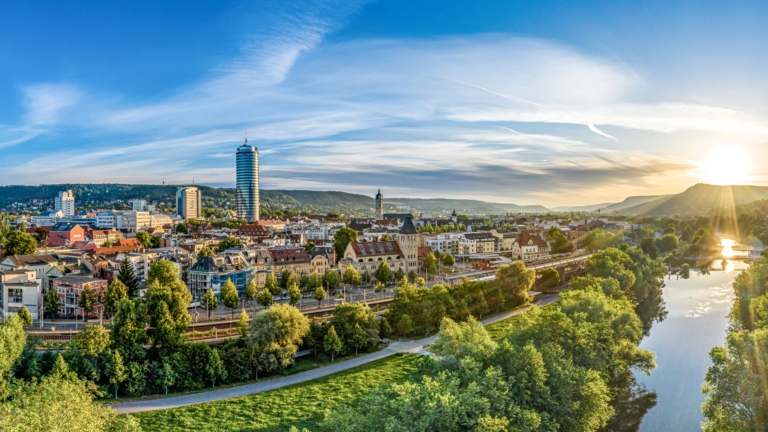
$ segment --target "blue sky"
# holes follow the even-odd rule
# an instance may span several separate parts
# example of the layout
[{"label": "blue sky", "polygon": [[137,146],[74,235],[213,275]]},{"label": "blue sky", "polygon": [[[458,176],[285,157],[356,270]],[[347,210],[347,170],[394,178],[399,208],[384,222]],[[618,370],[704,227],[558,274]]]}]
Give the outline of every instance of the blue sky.
[{"label": "blue sky", "polygon": [[340,190],[373,195],[379,186],[386,196],[459,197],[551,206],[618,201],[627,196],[678,192],[697,182],[768,184],[768,174],[758,161],[768,156],[767,4],[755,1],[726,2],[396,1],[371,2],[339,1],[164,2],[5,2],[0,13],[0,185],[72,182],[188,183],[228,186],[234,183],[234,152],[246,133],[261,155],[261,181],[264,188]]}]

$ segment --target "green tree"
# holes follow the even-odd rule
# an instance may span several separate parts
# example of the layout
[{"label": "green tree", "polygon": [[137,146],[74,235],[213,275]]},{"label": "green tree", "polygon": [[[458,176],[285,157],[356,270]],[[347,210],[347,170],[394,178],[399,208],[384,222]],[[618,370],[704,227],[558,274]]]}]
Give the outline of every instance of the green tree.
[{"label": "green tree", "polygon": [[334,235],[334,247],[336,254],[336,258],[337,262],[342,258],[347,247],[351,243],[356,243],[358,240],[358,232],[348,227],[344,227],[338,231]]},{"label": "green tree", "polygon": [[679,242],[677,236],[673,233],[669,234],[666,234],[662,236],[660,243],[660,248],[662,253],[667,253],[677,248]]},{"label": "green tree", "polygon": [[376,284],[373,291],[377,293],[386,291],[386,286],[382,283],[380,282]]},{"label": "green tree", "polygon": [[485,362],[493,356],[497,348],[497,344],[492,339],[481,323],[474,318],[470,316],[467,322],[463,323],[457,323],[449,318],[444,318],[440,325],[440,330],[435,340],[430,346],[431,351],[440,356],[446,356],[450,355],[459,359],[467,358],[471,358],[480,362]]},{"label": "green tree", "polygon": [[150,285],[156,281],[158,281],[161,286],[172,286],[181,280],[179,279],[180,272],[179,268],[170,260],[162,259],[152,263],[148,272],[147,285]]},{"label": "green tree", "polygon": [[541,278],[539,282],[539,286],[544,289],[548,289],[556,287],[560,282],[560,274],[558,270],[554,268],[546,268],[542,273]]},{"label": "green tree", "polygon": [[614,240],[614,236],[610,233],[603,230],[599,228],[591,230],[587,233],[582,242],[582,247],[589,251],[594,251],[598,250],[603,249],[610,246]]},{"label": "green tree", "polygon": [[530,301],[530,297],[527,293],[532,287],[535,280],[535,271],[526,269],[525,265],[521,262],[513,262],[513,263],[500,266],[496,271],[496,276],[495,285],[497,286],[504,298],[504,305],[507,307],[512,307],[524,304]]},{"label": "green tree", "polygon": [[277,279],[272,272],[267,278],[265,284],[265,289],[271,293],[272,296],[281,294],[282,289],[279,285]]},{"label": "green tree", "polygon": [[185,224],[181,223],[180,223],[174,228],[176,229],[176,233],[181,234],[189,234],[188,228],[187,228]]},{"label": "green tree", "polygon": [[215,255],[213,250],[207,247],[203,247],[197,254],[197,258],[198,260],[204,257],[210,256],[214,256]]},{"label": "green tree", "polygon": [[146,353],[143,347],[148,341],[148,337],[146,328],[148,323],[147,309],[145,303],[140,299],[131,299],[125,298],[120,301],[118,310],[113,319],[110,334],[110,338],[115,349],[119,350],[126,363],[143,359]]},{"label": "green tree", "polygon": [[388,338],[391,334],[391,327],[386,317],[382,317],[379,321],[379,337],[383,339]]},{"label": "green tree", "polygon": [[376,279],[380,282],[387,284],[393,280],[394,276],[389,266],[386,262],[381,262],[376,271],[375,274]]},{"label": "green tree", "polygon": [[12,230],[5,235],[5,255],[8,256],[35,255],[37,252],[37,247],[38,243],[34,236],[20,230]]},{"label": "green tree", "polygon": [[201,305],[206,311],[208,319],[210,319],[211,315],[215,310],[218,306],[218,300],[210,287],[209,289],[203,296],[201,300]]},{"label": "green tree", "polygon": [[710,355],[713,365],[708,368],[702,390],[707,399],[701,408],[707,421],[701,426],[705,432],[724,431],[760,431],[768,429],[768,390],[765,385],[765,366],[768,362],[768,329],[760,329],[753,331],[744,330],[735,332],[728,335],[725,348],[719,347],[712,348]]},{"label": "green tree", "polygon": [[179,377],[177,372],[174,367],[172,359],[162,359],[162,364],[158,371],[159,379],[159,383],[165,390],[165,394],[168,394],[169,387],[172,387],[176,382]]},{"label": "green tree", "polygon": [[331,353],[332,357],[332,363],[334,360],[334,356],[339,353],[343,349],[343,345],[341,340],[338,336],[335,330],[333,324],[329,329],[324,338],[323,347],[325,351]]},{"label": "green tree", "polygon": [[333,289],[339,286],[340,282],[340,278],[339,273],[335,270],[331,269],[323,276],[323,280],[327,285],[327,289]]},{"label": "green tree", "polygon": [[94,401],[92,386],[75,378],[43,377],[40,381],[23,382],[15,388],[10,400],[0,405],[0,430],[29,431],[71,431],[94,432],[140,432],[141,428],[137,420],[131,416],[117,416],[114,410]]},{"label": "green tree", "polygon": [[120,301],[128,296],[128,291],[126,286],[116,277],[109,286],[105,297],[104,306],[110,316],[114,316]]},{"label": "green tree", "polygon": [[118,270],[117,279],[125,285],[127,289],[128,296],[133,298],[138,296],[138,290],[139,282],[135,274],[133,265],[125,255]]},{"label": "green tree", "polygon": [[151,246],[151,242],[149,234],[145,231],[140,231],[136,233],[136,237],[137,239],[141,244],[144,248],[150,248]]},{"label": "green tree", "polygon": [[[408,280],[414,283],[418,277],[418,276],[414,270],[410,270],[408,274]],[[402,274],[396,274],[396,280],[400,281],[403,277],[402,273],[402,269],[398,269],[398,272]]]},{"label": "green tree", "polygon": [[123,358],[119,351],[115,350],[108,350],[106,357],[105,373],[109,378],[109,383],[113,386],[115,399],[118,399],[118,392],[120,384],[127,379],[127,375],[125,366],[123,362]]},{"label": "green tree", "polygon": [[441,260],[442,264],[447,267],[453,267],[455,264],[455,258],[450,253],[446,253],[442,255]]},{"label": "green tree", "polygon": [[274,295],[278,295],[282,294],[282,290],[287,290],[288,286],[292,283],[298,283],[296,275],[291,270],[285,269],[281,274],[279,280],[279,286],[280,290],[276,292],[273,292]]},{"label": "green tree", "polygon": [[33,324],[33,320],[32,316],[26,307],[27,306],[22,306],[19,310],[17,314],[18,316],[21,320],[24,327],[28,327],[32,325]]},{"label": "green tree", "polygon": [[335,330],[335,332],[341,340],[344,347],[340,352],[349,354],[351,349],[355,347],[355,353],[359,349],[367,350],[372,348],[378,343],[378,327],[376,314],[363,303],[345,303],[336,307],[329,322]]},{"label": "green tree", "polygon": [[343,283],[353,285],[359,285],[361,282],[361,277],[357,270],[351,264],[345,269],[344,274],[342,279]]},{"label": "green tree", "polygon": [[211,383],[213,388],[218,378],[226,379],[227,373],[222,360],[217,349],[211,349],[207,360],[205,363],[204,369],[206,377]]},{"label": "green tree", "polygon": [[58,293],[56,289],[50,288],[46,293],[44,298],[45,310],[50,317],[55,320],[58,314],[61,300]]},{"label": "green tree", "polygon": [[256,299],[257,303],[264,307],[266,307],[272,304],[273,302],[273,295],[269,290],[265,288],[259,292]]},{"label": "green tree", "polygon": [[550,246],[550,251],[552,254],[565,253],[570,252],[571,248],[570,243],[565,235],[560,231],[558,227],[554,226],[548,231],[547,238],[548,242]]},{"label": "green tree", "polygon": [[323,285],[323,279],[319,276],[316,271],[310,274],[305,287],[308,292],[314,292],[315,290]]},{"label": "green tree", "polygon": [[0,351],[4,354],[0,356],[0,400],[4,400],[8,393],[8,384],[11,378],[11,370],[16,361],[22,353],[27,340],[27,336],[23,329],[23,324],[21,319],[17,315],[13,315],[4,320],[0,320]]},{"label": "green tree", "polygon": [[220,296],[223,303],[225,307],[231,310],[232,315],[234,315],[234,309],[238,307],[240,302],[238,293],[237,289],[234,284],[230,279],[227,279],[221,288]]},{"label": "green tree", "polygon": [[256,283],[255,279],[249,282],[246,287],[245,292],[245,298],[251,302],[255,301],[258,294],[258,287]]},{"label": "green tree", "polygon": [[313,241],[309,241],[303,246],[305,250],[305,251],[309,252],[315,245],[315,244]]},{"label": "green tree", "polygon": [[240,239],[236,237],[228,237],[219,242],[216,248],[216,253],[221,253],[228,249],[241,245]]},{"label": "green tree", "polygon": [[237,325],[238,331],[242,337],[246,337],[250,319],[245,309],[242,309]]},{"label": "green tree", "polygon": [[296,284],[294,283],[289,286],[288,291],[289,301],[290,305],[295,306],[301,298],[301,292]]},{"label": "green tree", "polygon": [[659,254],[659,249],[656,244],[655,240],[648,238],[650,239],[645,239],[641,241],[640,245],[640,249],[647,255],[654,259],[658,258]]},{"label": "green tree", "polygon": [[87,322],[88,315],[94,311],[94,306],[97,300],[95,292],[92,288],[88,287],[83,289],[78,300],[78,305],[83,311],[83,317]]},{"label": "green tree", "polygon": [[318,287],[315,291],[314,293],[314,297],[318,302],[319,303],[326,299],[326,294],[325,290],[321,287]]},{"label": "green tree", "polygon": [[251,322],[251,340],[259,350],[261,363],[267,371],[275,371],[286,367],[292,364],[293,358],[306,335],[309,331],[309,322],[306,316],[293,306],[276,304],[265,311],[254,316]]},{"label": "green tree", "polygon": [[428,276],[433,276],[437,275],[439,270],[437,258],[435,256],[431,251],[424,259],[422,268],[424,269]]}]

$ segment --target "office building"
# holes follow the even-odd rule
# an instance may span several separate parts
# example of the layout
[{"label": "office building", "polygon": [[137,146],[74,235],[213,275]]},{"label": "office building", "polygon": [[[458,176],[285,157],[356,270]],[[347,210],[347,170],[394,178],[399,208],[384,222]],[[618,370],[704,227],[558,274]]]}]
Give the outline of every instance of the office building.
[{"label": "office building", "polygon": [[242,220],[253,222],[259,220],[259,186],[258,149],[249,145],[246,138],[245,144],[237,148],[236,163],[236,195],[237,217]]},{"label": "office building", "polygon": [[176,200],[176,207],[178,215],[185,219],[199,219],[202,215],[202,198],[200,190],[194,186],[182,186],[177,189]]},{"label": "office building", "polygon": [[75,211],[74,196],[72,190],[68,190],[59,192],[59,196],[55,198],[55,210],[59,210],[66,216],[75,216]]}]

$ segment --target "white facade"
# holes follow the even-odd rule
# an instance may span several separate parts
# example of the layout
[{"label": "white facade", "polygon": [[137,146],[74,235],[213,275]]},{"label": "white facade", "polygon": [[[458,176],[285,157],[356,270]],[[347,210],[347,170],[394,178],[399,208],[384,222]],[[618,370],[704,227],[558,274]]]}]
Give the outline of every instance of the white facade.
[{"label": "white facade", "polygon": [[52,226],[58,223],[58,219],[64,218],[64,213],[60,210],[52,210],[54,211],[45,212],[38,216],[30,216],[30,223],[40,226]]},{"label": "white facade", "polygon": [[438,251],[441,253],[459,254],[460,249],[459,245],[464,238],[463,234],[452,234],[439,234],[435,236],[424,236],[424,244],[431,247],[433,251]]},{"label": "white facade", "polygon": [[75,211],[74,196],[71,190],[59,192],[59,196],[55,198],[55,210],[61,210],[64,216],[75,216]]},{"label": "white facade", "polygon": [[147,205],[147,201],[142,199],[139,199],[131,201],[132,209],[132,210],[137,211],[148,211]]},{"label": "white facade", "polygon": [[184,187],[179,187],[176,196],[176,213],[184,219],[199,219],[202,215],[202,198],[200,190],[194,186],[188,186]]},{"label": "white facade", "polygon": [[34,319],[38,319],[42,301],[41,280],[35,277],[35,270],[19,270],[17,271],[0,271],[0,318],[4,319],[15,314],[20,310],[22,306],[26,307]]},{"label": "white facade", "polygon": [[98,212],[96,216],[96,224],[97,228],[102,229],[111,229],[117,226],[116,213],[109,211],[106,212]]},{"label": "white facade", "polygon": [[148,212],[136,211],[125,211],[119,219],[120,224],[119,229],[123,229],[132,232],[137,232],[143,229],[150,228],[152,220],[151,216]]},{"label": "white facade", "polygon": [[167,214],[157,213],[159,214],[150,214],[150,225],[153,227],[160,227],[169,224],[173,223],[173,219]]}]

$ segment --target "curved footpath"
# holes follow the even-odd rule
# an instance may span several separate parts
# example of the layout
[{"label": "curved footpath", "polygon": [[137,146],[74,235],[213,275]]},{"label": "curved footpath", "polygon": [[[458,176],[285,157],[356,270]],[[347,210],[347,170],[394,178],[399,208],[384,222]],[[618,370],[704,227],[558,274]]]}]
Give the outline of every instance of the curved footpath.
[{"label": "curved footpath", "polygon": [[[120,414],[126,414],[175,408],[233,398],[273,390],[323,377],[359,366],[399,353],[417,353],[426,354],[425,347],[435,340],[435,336],[413,341],[393,342],[385,349],[348,360],[291,375],[229,388],[173,397],[137,401],[107,405],[113,408]],[[488,325],[522,313],[531,308],[526,307],[482,320],[482,325]],[[538,306],[543,306],[557,301],[559,297],[555,294],[541,296],[534,304]]]}]

